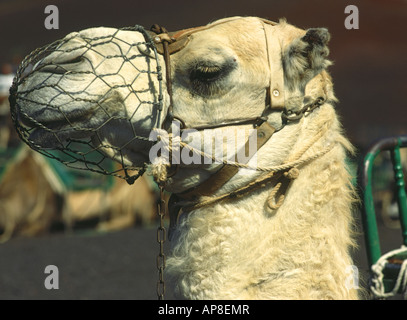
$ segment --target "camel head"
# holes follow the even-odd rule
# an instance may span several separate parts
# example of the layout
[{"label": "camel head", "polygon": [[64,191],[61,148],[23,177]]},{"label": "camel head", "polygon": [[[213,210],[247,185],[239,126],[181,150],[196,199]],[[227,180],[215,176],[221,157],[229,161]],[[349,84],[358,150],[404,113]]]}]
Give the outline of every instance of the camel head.
[{"label": "camel head", "polygon": [[[73,33],[29,55],[22,64],[13,85],[10,98],[13,117],[21,137],[32,147],[43,152],[47,150],[61,150],[66,153],[75,153],[74,161],[86,161],[87,153],[96,153],[102,159],[106,155],[122,163],[123,167],[140,167],[151,161],[151,151],[156,141],[150,137],[153,129],[171,130],[165,120],[178,119],[185,134],[180,139],[202,151],[208,139],[202,142],[205,135],[223,133],[231,127],[246,130],[244,137],[235,145],[235,150],[243,147],[248,138],[248,129],[256,128],[255,120],[245,123],[247,119],[262,119],[277,131],[259,151],[256,161],[278,164],[287,156],[289,145],[279,137],[289,124],[282,114],[292,114],[319,97],[334,99],[326,69],[329,65],[327,43],[330,37],[326,28],[301,30],[283,21],[276,23],[253,17],[236,17],[217,21],[207,26],[157,36],[138,28],[117,29],[109,28],[93,28]],[[181,192],[198,184],[213,174],[220,166],[219,162],[199,164],[180,159],[175,175],[166,179],[169,191]],[[74,150],[74,145],[80,143],[90,146],[92,151]],[[162,51],[166,41],[169,49],[167,62]],[[97,159],[91,165],[97,165]]]}]

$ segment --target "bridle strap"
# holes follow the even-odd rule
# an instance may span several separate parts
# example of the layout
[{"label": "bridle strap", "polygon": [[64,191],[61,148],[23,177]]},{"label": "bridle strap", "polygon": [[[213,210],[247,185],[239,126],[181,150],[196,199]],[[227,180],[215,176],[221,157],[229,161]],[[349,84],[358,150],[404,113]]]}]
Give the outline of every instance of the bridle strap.
[{"label": "bridle strap", "polygon": [[267,55],[268,65],[270,72],[270,82],[268,90],[268,99],[269,105],[271,109],[285,109],[284,79],[284,74],[283,65],[281,60],[282,54],[282,47],[279,36],[277,34],[278,29],[275,28],[275,23],[264,19],[261,19],[263,26],[266,44]]},{"label": "bridle strap", "polygon": [[[174,32],[169,32],[164,28],[156,24],[152,26],[151,30],[156,34],[153,37],[157,52],[163,55],[166,68],[166,78],[167,90],[170,97],[170,103],[167,116],[162,126],[164,127],[168,126],[168,121],[174,121],[171,73],[170,55],[182,50],[189,42],[192,34],[235,20],[240,18],[230,18],[205,26],[181,30]],[[270,83],[267,94],[266,110],[268,104],[271,109],[284,109],[284,76],[281,59],[281,46],[277,35],[274,28],[269,28],[278,24],[264,19],[259,19],[263,26],[266,44],[267,57],[270,73]],[[201,184],[178,195],[178,197],[185,199],[196,199],[202,196],[208,196],[213,194],[229,181],[240,169],[233,166],[223,165],[222,168]],[[257,151],[267,142],[276,130],[271,125],[267,123],[267,118],[258,117],[254,119],[234,120],[228,122],[212,125],[205,125],[193,128],[200,130],[236,125],[251,124],[257,129]],[[245,145],[245,151],[248,155],[249,144],[249,139]],[[261,123],[258,126],[258,119],[262,119]],[[186,130],[184,121],[179,119],[184,126]]]},{"label": "bridle strap", "polygon": [[[240,168],[233,166],[227,165],[223,165],[217,172],[213,174],[206,180],[202,183],[197,186],[176,195],[184,200],[192,201],[197,199],[202,196],[210,196],[212,195],[223,186],[234,176],[237,174]],[[275,131],[275,129],[269,123],[265,121],[258,127],[256,131],[257,137],[257,148],[256,152],[268,141]],[[248,155],[247,162],[253,155],[249,154],[249,144],[250,140],[249,138],[245,145],[245,154]]]},{"label": "bridle strap", "polygon": [[[267,95],[266,105],[262,116],[250,119],[237,119],[218,124],[197,126],[192,128],[198,130],[211,129],[228,126],[251,124],[257,129],[257,151],[270,139],[274,132],[282,129],[288,122],[300,120],[306,114],[323,104],[324,100],[319,98],[315,101],[305,106],[299,112],[293,112],[286,109],[285,100],[284,73],[282,59],[282,43],[278,33],[277,23],[263,19],[259,19],[262,24],[264,32],[268,65],[270,72],[269,86],[267,90]],[[257,189],[268,183],[276,183],[277,191],[271,194],[268,200],[269,205],[276,208],[280,206],[288,187],[292,180],[289,169],[275,173],[271,172],[267,175],[233,192],[215,197],[211,197],[238,173],[240,167],[224,164],[220,169],[201,184],[178,194],[171,194],[168,206],[170,213],[170,231],[176,226],[183,207],[188,211],[205,206],[209,203],[215,203],[224,199],[231,199]],[[170,104],[167,117],[163,124],[164,129],[167,122],[177,119],[183,124],[183,129],[187,129],[184,121],[173,115],[173,104],[171,74],[170,56],[184,48],[189,42],[193,34],[239,18],[230,18],[209,25],[173,32],[169,32],[164,28],[154,25],[152,28],[156,51],[164,56],[166,71],[166,80],[168,93],[170,97]],[[277,130],[270,125],[264,115],[268,109],[282,111],[283,126]],[[245,145],[245,153],[248,154],[250,138]],[[278,193],[278,200],[275,204],[273,200]],[[201,201],[205,197],[210,200]],[[185,207],[186,202],[190,204]]]},{"label": "bridle strap", "polygon": [[168,32],[165,28],[161,27],[156,24],[151,27],[151,31],[154,31],[153,39],[155,43],[156,49],[159,54],[164,55],[165,48],[163,44],[165,40],[169,43],[168,50],[169,54],[171,55],[179,51],[185,47],[189,43],[191,35],[198,32],[203,31],[222,24],[235,20],[239,19],[238,17],[236,18],[231,18],[222,20],[208,25],[191,28],[179,30],[174,32]]},{"label": "bridle strap", "polygon": [[[282,61],[282,47],[281,40],[278,34],[277,23],[264,19],[258,19],[262,24],[264,32],[268,65],[270,72],[269,86],[267,89],[267,98],[265,111],[269,108],[273,110],[282,110],[284,114],[292,116],[285,107],[284,77],[284,73]],[[151,29],[155,34],[153,38],[158,53],[163,55],[166,68],[166,78],[167,90],[170,97],[170,105],[168,109],[168,114],[163,124],[164,129],[168,122],[178,118],[173,115],[173,105],[171,71],[170,56],[175,53],[183,49],[189,42],[192,34],[209,29],[215,26],[235,20],[240,18],[232,18],[230,19],[224,19],[216,23],[205,26],[181,30],[174,32],[169,32],[164,28],[154,24]],[[201,197],[206,196],[211,196],[223,186],[234,176],[238,173],[239,168],[234,166],[224,165],[218,171],[198,186],[178,194],[172,198],[176,203],[175,198],[178,200],[195,201]],[[212,125],[204,125],[192,128],[197,130],[211,129],[221,127],[248,124],[252,124],[257,130],[257,151],[267,142],[276,130],[267,122],[267,118],[259,117],[251,119],[233,120],[228,122]],[[245,143],[245,151],[248,155],[249,140]],[[285,120],[283,117],[283,128],[286,121],[291,120],[288,116]],[[181,129],[186,129],[184,121],[179,119],[185,128]],[[258,126],[257,119],[263,119]]]},{"label": "bridle strap", "polygon": [[[204,26],[186,29],[174,32],[168,32],[165,28],[155,24],[151,27],[151,31],[154,32],[153,39],[158,53],[163,55],[165,60],[167,89],[170,97],[170,105],[168,110],[167,121],[164,121],[163,126],[165,126],[165,122],[174,118],[173,111],[172,83],[171,76],[171,72],[170,55],[182,50],[189,42],[192,34],[209,29],[222,24],[239,19],[239,16],[234,18],[224,19],[220,21]],[[265,37],[268,64],[270,72],[270,82],[267,91],[267,103],[271,109],[276,109],[285,110],[284,80],[284,73],[281,59],[282,55],[282,48],[279,37],[277,33],[277,29],[271,27],[275,27],[278,23],[268,20],[258,18],[262,24]]]},{"label": "bridle strap", "polygon": [[163,129],[166,125],[166,120],[168,119],[173,120],[173,98],[172,85],[171,74],[170,51],[169,47],[170,43],[174,43],[176,40],[170,37],[167,30],[163,27],[155,24],[151,27],[151,31],[152,31],[158,35],[153,39],[156,44],[156,48],[158,43],[162,44],[163,52],[160,54],[163,54],[166,68],[166,81],[167,91],[169,95],[170,103],[168,108],[168,112],[165,120],[163,121],[162,125]]}]

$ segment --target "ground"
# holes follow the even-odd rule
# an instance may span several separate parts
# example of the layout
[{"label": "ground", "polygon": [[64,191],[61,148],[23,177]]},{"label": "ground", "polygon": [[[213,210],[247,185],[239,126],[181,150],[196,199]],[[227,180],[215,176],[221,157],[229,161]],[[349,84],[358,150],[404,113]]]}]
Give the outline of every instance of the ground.
[{"label": "ground", "polygon": [[[83,300],[94,299],[156,299],[156,285],[158,273],[155,266],[158,247],[155,228],[138,228],[131,229],[112,233],[78,232],[71,234],[56,233],[45,236],[33,238],[15,238],[0,246],[0,300],[11,299],[79,299]],[[383,253],[400,246],[401,242],[401,230],[390,229],[380,226]],[[359,270],[363,287],[368,270],[363,238],[362,234],[358,239],[360,247],[355,253],[355,263]],[[58,267],[60,277],[58,290],[47,290],[44,285],[45,278],[49,275],[44,273],[46,265],[54,265]],[[171,289],[167,288],[166,299],[173,299]]]}]

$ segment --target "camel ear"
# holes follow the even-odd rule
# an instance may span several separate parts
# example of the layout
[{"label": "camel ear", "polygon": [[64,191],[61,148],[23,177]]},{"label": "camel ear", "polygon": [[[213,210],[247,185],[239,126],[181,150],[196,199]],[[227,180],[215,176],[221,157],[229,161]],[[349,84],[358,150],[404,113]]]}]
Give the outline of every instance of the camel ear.
[{"label": "camel ear", "polygon": [[327,45],[330,39],[330,35],[327,29],[323,28],[312,28],[307,30],[305,35],[303,37],[294,39],[288,46],[283,55],[283,64],[286,84],[290,90],[300,89],[302,91],[310,80],[324,69],[328,67],[332,63],[327,58],[329,53],[329,49]]}]

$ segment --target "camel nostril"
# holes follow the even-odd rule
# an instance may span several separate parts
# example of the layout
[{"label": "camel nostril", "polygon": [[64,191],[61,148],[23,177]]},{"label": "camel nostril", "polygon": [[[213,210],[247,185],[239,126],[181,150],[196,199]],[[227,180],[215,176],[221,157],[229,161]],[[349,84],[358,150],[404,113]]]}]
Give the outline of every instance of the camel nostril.
[{"label": "camel nostril", "polygon": [[[58,52],[63,44],[66,43],[66,40],[62,39],[54,42],[50,44],[37,49],[32,52],[27,56],[19,67],[17,72],[20,83],[29,76],[35,71],[55,73],[65,73],[67,70],[63,70],[60,66],[59,68],[58,65],[64,66],[65,69],[69,66],[76,66],[84,60],[83,54],[78,52],[69,54],[71,56],[60,55],[62,54],[55,55],[55,52]],[[62,61],[59,61],[61,56],[63,56]]]},{"label": "camel nostril", "polygon": [[40,64],[36,69],[36,71],[45,73],[64,74],[77,68],[85,60],[83,56],[79,56],[65,61],[53,62],[51,62],[47,64]]},{"label": "camel nostril", "polygon": [[52,65],[46,65],[42,66],[37,69],[38,72],[47,73],[60,74],[64,74],[69,71],[65,68],[58,65],[50,64]]},{"label": "camel nostril", "polygon": [[59,62],[56,64],[61,65],[65,65],[76,64],[80,63],[84,61],[84,57],[81,55],[75,58],[70,59],[70,60]]}]

